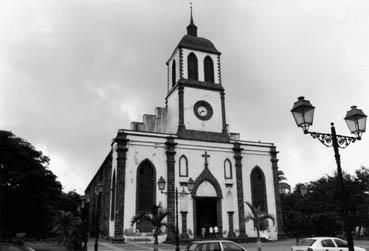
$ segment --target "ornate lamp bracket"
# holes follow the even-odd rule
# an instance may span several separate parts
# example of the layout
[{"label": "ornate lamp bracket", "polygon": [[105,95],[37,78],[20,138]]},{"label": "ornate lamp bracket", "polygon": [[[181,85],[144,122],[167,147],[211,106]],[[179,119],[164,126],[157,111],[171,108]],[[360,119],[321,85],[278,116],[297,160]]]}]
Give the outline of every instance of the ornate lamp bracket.
[{"label": "ornate lamp bracket", "polygon": [[[328,147],[331,147],[333,144],[332,134],[323,133],[313,132],[308,132],[308,131],[304,133],[306,134],[310,134],[312,138],[317,139],[324,145]],[[350,137],[351,136],[336,135],[338,146],[338,147],[343,149],[347,147],[350,143],[354,143],[358,140],[360,140],[360,138]]]}]

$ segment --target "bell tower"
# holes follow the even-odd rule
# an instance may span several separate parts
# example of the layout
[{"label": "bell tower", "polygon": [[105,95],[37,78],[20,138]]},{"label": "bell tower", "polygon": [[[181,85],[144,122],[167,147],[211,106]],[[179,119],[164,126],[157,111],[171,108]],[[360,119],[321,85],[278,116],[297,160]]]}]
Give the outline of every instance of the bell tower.
[{"label": "bell tower", "polygon": [[167,122],[167,127],[171,133],[177,133],[178,137],[183,138],[202,140],[209,140],[225,142],[230,140],[227,129],[225,110],[225,93],[221,82],[220,59],[221,54],[215,47],[211,41],[205,38],[197,36],[197,27],[193,21],[192,6],[191,7],[190,23],[187,27],[187,34],[183,36],[166,63],[168,71],[168,93],[166,99],[166,103],[168,111]]}]

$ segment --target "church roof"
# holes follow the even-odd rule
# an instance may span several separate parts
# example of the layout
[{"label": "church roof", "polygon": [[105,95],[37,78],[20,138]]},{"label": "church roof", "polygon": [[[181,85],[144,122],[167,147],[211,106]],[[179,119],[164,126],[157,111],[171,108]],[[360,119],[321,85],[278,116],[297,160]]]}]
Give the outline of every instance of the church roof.
[{"label": "church roof", "polygon": [[195,36],[186,34],[183,37],[179,43],[177,47],[180,48],[184,48],[197,50],[211,53],[220,54],[221,54],[215,47],[211,41],[205,38]]}]

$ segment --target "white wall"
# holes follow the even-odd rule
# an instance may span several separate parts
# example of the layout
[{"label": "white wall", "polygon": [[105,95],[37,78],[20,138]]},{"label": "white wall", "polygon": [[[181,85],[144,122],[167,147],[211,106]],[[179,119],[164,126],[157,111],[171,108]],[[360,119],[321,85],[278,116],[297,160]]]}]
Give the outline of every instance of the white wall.
[{"label": "white wall", "polygon": [[[228,234],[229,226],[227,211],[234,211],[233,223],[235,232],[239,231],[235,163],[234,159],[233,144],[228,143],[205,142],[188,140],[176,139],[177,144],[176,149],[175,162],[175,184],[179,192],[182,190],[179,183],[187,181],[191,177],[194,181],[204,171],[204,158],[202,156],[206,150],[210,156],[208,159],[208,167],[210,171],[217,180],[221,188],[223,198],[222,203],[222,215],[223,233],[225,237]],[[154,134],[147,134],[147,136],[129,135],[129,139],[126,166],[125,203],[124,229],[131,229],[130,222],[136,211],[136,179],[137,169],[139,165],[143,160],[148,159],[153,163],[156,169],[156,180],[162,175],[167,181],[167,170],[165,141],[168,135],[156,134],[157,137],[149,136]],[[268,147],[254,147],[246,145],[241,145],[244,148],[242,161],[244,200],[251,201],[250,172],[257,164],[263,171],[265,176],[268,208],[268,213],[276,216],[275,198],[273,182],[273,174]],[[188,212],[187,217],[187,226],[194,234],[193,215],[193,200],[191,196],[179,199],[179,212],[184,209],[184,203],[186,203]],[[179,159],[184,154],[188,160],[188,177],[179,177]],[[224,174],[224,162],[227,158],[231,161],[232,167],[232,180],[225,179]],[[161,203],[166,209],[167,205],[167,195],[160,192],[157,187],[156,198],[157,203]],[[248,236],[257,236],[251,222],[246,224],[246,232]],[[277,238],[277,226],[272,226],[267,234],[271,240]],[[179,231],[182,229],[181,222],[182,224],[181,214],[179,214]],[[234,185],[230,188],[226,188],[226,183]],[[249,210],[245,203],[245,216]],[[112,228],[110,235],[112,237],[113,230]],[[227,196],[230,191],[231,197]]]},{"label": "white wall", "polygon": [[[263,233],[264,237],[268,237],[273,240],[277,240],[277,225],[274,184],[273,172],[270,153],[269,152],[270,148],[264,147],[262,148],[246,146],[241,146],[246,150],[243,153],[242,163],[243,167],[243,176],[244,196],[244,200],[252,203],[251,190],[251,185],[250,178],[251,172],[255,166],[260,167],[264,174],[265,178],[266,187],[267,201],[268,213],[274,216],[275,220],[275,224],[273,227],[271,221],[269,221],[269,225],[270,231]],[[246,224],[246,232],[248,236],[252,237],[256,237],[256,232],[254,229],[253,223],[251,221]],[[245,203],[245,217],[251,211]]]},{"label": "white wall", "polygon": [[[162,175],[165,179],[167,175],[166,170],[166,159],[165,146],[166,138],[146,137],[137,136],[129,135],[128,140],[129,138],[126,165],[125,199],[124,225],[124,229],[132,228],[130,224],[132,218],[136,212],[136,189],[137,169],[141,162],[148,158],[152,162],[155,167],[156,173],[156,180]],[[164,207],[166,207],[166,195],[160,193],[157,188],[156,197],[157,204],[162,202]]]},{"label": "white wall", "polygon": [[[227,183],[233,183],[233,187],[231,188],[233,195],[233,204],[237,205],[235,172],[233,153],[233,144],[204,142],[183,140],[178,140],[179,142],[176,148],[176,167],[175,171],[178,178],[176,181],[176,186],[179,187],[179,182],[186,181],[191,177],[194,181],[203,172],[204,168],[204,157],[203,156],[205,149],[210,156],[208,159],[208,167],[213,176],[217,179],[222,191],[223,200],[222,203],[222,213],[223,231],[228,232],[228,216],[227,212],[229,208],[224,199],[225,199],[228,189],[225,185]],[[183,154],[188,158],[189,177],[178,177],[179,167],[179,159]],[[193,199],[189,198],[188,204],[187,225],[188,229],[191,229],[192,234],[194,232],[193,217]],[[225,180],[224,175],[224,162],[227,158],[231,161],[232,167],[233,179],[229,180],[230,179]],[[179,217],[179,228],[181,232],[182,226],[181,214]],[[234,226],[238,226],[238,218],[234,217]],[[233,209],[237,212],[237,206]],[[182,208],[180,204],[178,208]],[[183,189],[179,189],[180,192]]]},{"label": "white wall", "polygon": [[172,70],[173,60],[175,60],[176,68],[176,83],[180,78],[180,61],[179,54],[179,50],[177,47],[173,53],[169,60],[168,61],[169,71],[168,76],[169,90],[173,87],[172,82]]},{"label": "white wall", "polygon": [[179,120],[179,112],[178,93],[178,88],[176,88],[167,99],[167,110],[168,108],[167,118],[166,123],[167,121],[167,129],[168,133],[176,133],[178,128]]},{"label": "white wall", "polygon": [[[216,91],[212,91],[194,88],[186,87],[184,90],[184,120],[186,129],[197,130],[201,130],[215,132],[222,132],[223,127],[222,120],[221,100],[220,93]],[[199,100],[204,100],[209,103],[212,107],[213,111],[213,115],[208,121],[200,120],[194,113],[194,104]]]}]

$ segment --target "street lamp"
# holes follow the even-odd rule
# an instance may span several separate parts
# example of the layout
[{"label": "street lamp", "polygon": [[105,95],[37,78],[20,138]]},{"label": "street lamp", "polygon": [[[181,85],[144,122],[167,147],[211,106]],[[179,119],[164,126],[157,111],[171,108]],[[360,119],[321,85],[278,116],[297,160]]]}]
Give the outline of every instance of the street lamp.
[{"label": "street lamp", "polygon": [[337,135],[335,130],[334,123],[331,123],[331,134],[326,133],[310,132],[307,129],[313,124],[314,109],[315,107],[311,105],[310,101],[304,99],[304,97],[299,97],[297,102],[296,100],[291,111],[298,127],[302,128],[305,134],[310,134],[312,138],[317,139],[323,144],[328,147],[332,146],[334,150],[335,158],[337,166],[337,176],[339,180],[340,188],[342,197],[343,211],[344,209],[343,216],[344,228],[347,240],[349,251],[354,251],[354,244],[350,226],[349,225],[349,221],[347,205],[347,198],[346,196],[340,160],[339,148],[345,149],[349,144],[361,139],[362,132],[365,132],[367,116],[363,112],[355,106],[352,106],[350,111],[347,112],[345,119],[351,133],[355,135],[356,137]]},{"label": "street lamp", "polygon": [[98,205],[98,200],[99,194],[103,192],[103,186],[101,183],[97,183],[95,187],[95,223],[95,236],[94,251],[98,251],[98,246],[99,228],[99,222]]},{"label": "street lamp", "polygon": [[[176,251],[180,251],[179,244],[179,238],[178,219],[178,190],[176,186],[175,193],[175,208],[176,206],[175,212],[176,222],[175,226],[176,232]],[[181,182],[180,185],[184,187],[185,185],[190,193],[185,192],[184,189],[182,190],[181,195],[190,195],[194,187],[194,180],[191,178],[189,178],[188,182]],[[167,194],[171,192],[164,192],[165,187],[166,183],[165,179],[161,176],[158,181],[158,186],[161,193]]]}]

